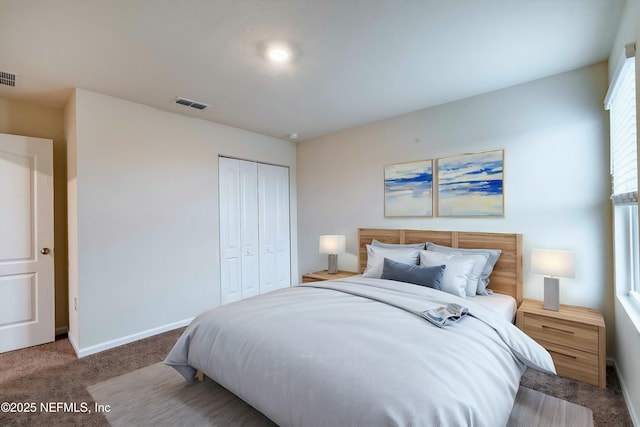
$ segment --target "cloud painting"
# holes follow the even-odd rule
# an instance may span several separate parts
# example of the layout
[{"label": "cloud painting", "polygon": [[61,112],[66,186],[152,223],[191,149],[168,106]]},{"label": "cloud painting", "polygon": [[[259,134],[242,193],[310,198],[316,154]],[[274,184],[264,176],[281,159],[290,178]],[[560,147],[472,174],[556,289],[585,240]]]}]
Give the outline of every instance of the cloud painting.
[{"label": "cloud painting", "polygon": [[495,150],[486,152],[460,155],[439,159],[437,165],[438,187],[438,216],[504,216],[503,179],[503,150]]},{"label": "cloud painting", "polygon": [[385,166],[384,188],[385,198],[385,216],[432,216],[433,212],[433,204],[432,200],[433,186],[433,160],[424,160],[415,162],[391,165]]}]

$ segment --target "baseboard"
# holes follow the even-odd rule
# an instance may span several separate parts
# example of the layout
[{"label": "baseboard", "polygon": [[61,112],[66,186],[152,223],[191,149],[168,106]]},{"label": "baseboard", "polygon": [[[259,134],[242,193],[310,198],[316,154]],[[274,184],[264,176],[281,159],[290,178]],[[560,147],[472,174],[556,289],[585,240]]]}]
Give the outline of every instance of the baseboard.
[{"label": "baseboard", "polygon": [[619,373],[617,366],[614,359],[607,358],[607,365],[611,364],[615,368],[616,375],[620,384],[623,396],[632,422],[634,426],[640,426],[639,420],[638,418],[631,400],[629,397],[625,383],[622,377]]},{"label": "baseboard", "polygon": [[70,340],[79,359],[80,358],[87,356],[136,341],[156,335],[176,329],[187,326],[191,323],[194,318],[191,318],[165,325],[109,341],[84,348],[78,348],[70,338]]},{"label": "baseboard", "polygon": [[64,327],[59,327],[55,329],[55,336],[57,336],[64,335],[68,333],[68,327],[66,326],[62,326]]},{"label": "baseboard", "polygon": [[70,334],[68,334],[67,337],[73,349],[77,356],[79,353],[79,347],[76,342],[74,337]]}]

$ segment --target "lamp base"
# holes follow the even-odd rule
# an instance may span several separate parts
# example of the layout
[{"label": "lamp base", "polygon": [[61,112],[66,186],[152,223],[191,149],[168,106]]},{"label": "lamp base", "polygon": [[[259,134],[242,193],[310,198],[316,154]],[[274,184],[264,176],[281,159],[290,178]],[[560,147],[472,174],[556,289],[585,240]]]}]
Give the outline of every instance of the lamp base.
[{"label": "lamp base", "polygon": [[559,278],[545,277],[544,280],[544,309],[549,310],[555,311],[559,311]]},{"label": "lamp base", "polygon": [[329,274],[337,274],[338,270],[337,265],[337,254],[329,254],[328,257],[328,268],[327,270]]}]

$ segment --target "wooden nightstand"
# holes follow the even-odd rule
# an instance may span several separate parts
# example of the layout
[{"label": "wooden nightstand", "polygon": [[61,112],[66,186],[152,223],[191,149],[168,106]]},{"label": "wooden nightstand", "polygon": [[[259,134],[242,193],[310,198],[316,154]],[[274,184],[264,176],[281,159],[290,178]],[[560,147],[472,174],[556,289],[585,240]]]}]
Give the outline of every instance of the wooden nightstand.
[{"label": "wooden nightstand", "polygon": [[302,277],[302,282],[305,283],[313,282],[330,280],[335,279],[341,279],[353,276],[358,274],[357,272],[345,271],[339,271],[335,274],[329,274],[326,269],[321,271],[304,274]]},{"label": "wooden nightstand", "polygon": [[558,312],[543,309],[543,302],[529,299],[525,299],[518,309],[516,319],[516,325],[528,335],[548,350],[553,359],[558,375],[564,376],[598,386],[602,389],[606,389],[606,361],[605,324],[602,314],[596,310],[575,306],[561,305]]}]

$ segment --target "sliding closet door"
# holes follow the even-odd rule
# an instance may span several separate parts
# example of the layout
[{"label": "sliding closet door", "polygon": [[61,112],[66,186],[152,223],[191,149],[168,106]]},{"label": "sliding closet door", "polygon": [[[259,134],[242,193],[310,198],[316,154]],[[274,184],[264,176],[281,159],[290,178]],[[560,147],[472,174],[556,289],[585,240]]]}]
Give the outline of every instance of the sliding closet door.
[{"label": "sliding closet door", "polygon": [[289,184],[289,173],[288,168],[228,158],[220,157],[219,164],[220,261],[221,277],[221,303],[225,304],[280,288],[290,286]]},{"label": "sliding closet door", "polygon": [[289,227],[289,187],[288,168],[264,164],[258,164],[259,206],[260,283],[260,294],[280,288],[290,286],[290,260]]},{"label": "sliding closet door", "polygon": [[241,283],[240,232],[239,161],[234,159],[219,158],[219,194],[220,236],[221,300],[222,304],[236,301],[241,299]]},{"label": "sliding closet door", "polygon": [[276,196],[275,197],[275,209],[276,213],[275,225],[276,229],[275,233],[276,251],[276,287],[281,288],[291,286],[290,227],[289,185],[289,169],[285,167],[275,167],[274,174]]},{"label": "sliding closet door", "polygon": [[240,202],[241,258],[242,272],[241,281],[242,299],[259,294],[259,260],[258,229],[258,195],[257,164],[254,162],[240,161]]},{"label": "sliding closet door", "polygon": [[219,161],[219,193],[221,269],[221,303],[223,304],[239,300],[259,293],[258,234],[257,179],[257,163],[221,157]]}]

